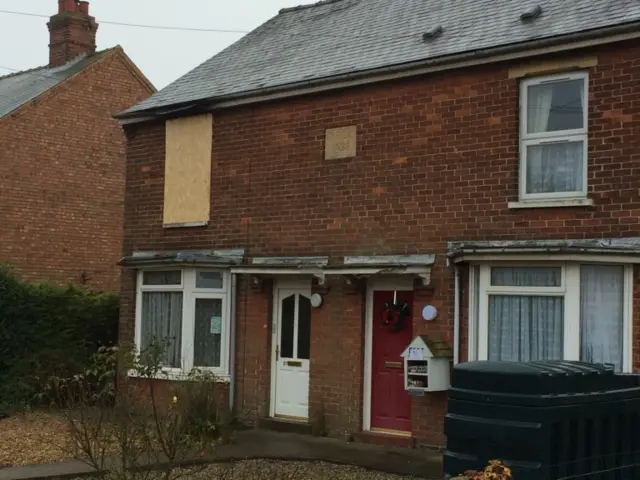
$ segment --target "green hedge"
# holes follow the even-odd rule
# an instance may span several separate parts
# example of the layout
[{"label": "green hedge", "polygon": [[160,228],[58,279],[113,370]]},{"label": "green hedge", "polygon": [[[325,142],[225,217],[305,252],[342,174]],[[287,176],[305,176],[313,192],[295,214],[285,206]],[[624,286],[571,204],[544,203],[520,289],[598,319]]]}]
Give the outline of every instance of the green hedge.
[{"label": "green hedge", "polygon": [[51,375],[63,376],[73,374],[89,364],[91,354],[101,345],[113,345],[117,340],[118,316],[119,309],[117,295],[100,294],[78,286],[60,287],[45,283],[31,284],[23,281],[6,268],[0,266],[0,413],[30,403]]}]

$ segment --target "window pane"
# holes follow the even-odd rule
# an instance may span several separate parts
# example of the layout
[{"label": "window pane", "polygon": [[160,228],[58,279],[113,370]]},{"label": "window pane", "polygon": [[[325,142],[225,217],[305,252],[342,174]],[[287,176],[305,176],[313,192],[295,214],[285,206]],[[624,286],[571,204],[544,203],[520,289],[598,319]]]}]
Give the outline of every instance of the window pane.
[{"label": "window pane", "polygon": [[173,271],[145,271],[143,274],[143,285],[181,285],[181,270],[175,270]]},{"label": "window pane", "polygon": [[219,367],[221,362],[221,343],[223,323],[222,306],[222,299],[210,299],[196,298],[195,315],[194,348],[194,367]]},{"label": "window pane", "polygon": [[551,287],[557,287],[561,286],[561,281],[562,272],[561,267],[520,267],[516,268],[510,267],[491,267],[491,284],[494,286],[522,286]]},{"label": "window pane", "polygon": [[310,359],[310,324],[311,310],[310,299],[300,294],[299,299],[298,335],[298,342],[297,359]]},{"label": "window pane", "polygon": [[617,371],[622,371],[623,353],[623,322],[624,268],[620,266],[596,265],[582,265],[581,270],[581,319],[581,360],[594,363],[610,363],[615,365]]},{"label": "window pane", "polygon": [[156,344],[167,342],[163,363],[166,366],[179,368],[181,364],[182,307],[183,299],[181,292],[143,292],[142,297],[141,328],[141,350],[147,348],[152,342]]},{"label": "window pane", "polygon": [[563,297],[533,296],[500,296],[490,295],[489,300],[489,341],[488,356],[489,360],[508,361],[558,360],[563,358]]},{"label": "window pane", "polygon": [[584,145],[583,141],[567,142],[555,143],[527,146],[526,159],[526,172],[527,182],[526,189],[527,193],[533,193],[574,192],[583,190],[583,176],[584,160],[583,151]]},{"label": "window pane", "polygon": [[280,356],[284,358],[293,358],[294,316],[295,318],[295,302],[296,296],[292,295],[282,300],[281,309],[281,323],[280,346]]},{"label": "window pane", "polygon": [[197,271],[196,276],[196,288],[221,289],[223,286],[223,280],[221,272],[203,271]]},{"label": "window pane", "polygon": [[535,133],[579,129],[584,127],[583,100],[584,79],[573,80],[537,85],[528,87],[527,122],[527,133]]}]

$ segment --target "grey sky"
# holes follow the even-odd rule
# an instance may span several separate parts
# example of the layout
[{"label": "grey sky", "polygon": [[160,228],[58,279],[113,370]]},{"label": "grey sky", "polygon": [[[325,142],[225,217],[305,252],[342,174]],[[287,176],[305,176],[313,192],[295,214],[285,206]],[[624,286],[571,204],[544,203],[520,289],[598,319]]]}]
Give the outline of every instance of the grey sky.
[{"label": "grey sky", "polygon": [[[182,27],[235,30],[251,30],[276,14],[280,8],[312,3],[316,0],[238,0],[234,1],[214,0],[90,0],[90,12],[97,20],[150,25],[164,25]],[[101,24],[98,33],[98,49],[104,49],[120,44],[158,89],[163,87],[238,39],[243,34],[204,32],[170,31]],[[0,75],[12,73],[12,69],[24,70],[48,63],[48,40],[47,19],[0,13],[0,29],[2,40],[0,44]],[[57,12],[58,0],[0,0],[0,10],[6,10],[51,15]]]}]

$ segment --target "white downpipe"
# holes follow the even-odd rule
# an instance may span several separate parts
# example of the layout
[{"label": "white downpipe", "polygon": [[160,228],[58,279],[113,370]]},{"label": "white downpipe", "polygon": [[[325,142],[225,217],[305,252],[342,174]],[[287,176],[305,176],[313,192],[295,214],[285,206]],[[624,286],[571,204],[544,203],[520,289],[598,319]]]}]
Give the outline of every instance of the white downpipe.
[{"label": "white downpipe", "polygon": [[454,329],[453,362],[456,366],[459,362],[460,329],[460,277],[458,265],[454,265]]},{"label": "white downpipe", "polygon": [[229,387],[229,408],[232,413],[234,406],[235,384],[235,367],[236,345],[236,311],[237,289],[237,274],[231,274],[231,314],[230,323],[231,327],[230,336],[230,346],[229,369],[230,380]]}]

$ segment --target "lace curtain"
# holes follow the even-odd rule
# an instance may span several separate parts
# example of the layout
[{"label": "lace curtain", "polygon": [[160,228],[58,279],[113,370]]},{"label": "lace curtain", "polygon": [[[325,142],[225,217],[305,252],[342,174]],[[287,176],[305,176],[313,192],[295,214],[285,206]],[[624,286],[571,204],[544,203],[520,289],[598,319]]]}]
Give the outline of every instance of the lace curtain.
[{"label": "lace curtain", "polygon": [[[532,194],[543,193],[580,191],[583,186],[583,154],[584,145],[583,141],[562,142],[534,145],[528,145],[526,154],[527,192]],[[558,123],[558,118],[562,118],[563,109],[576,108],[571,106],[562,104],[563,99],[554,99],[554,84],[543,85],[530,88],[527,110],[527,117],[528,133],[538,133],[559,130],[563,130],[556,125],[550,129],[550,120],[552,115],[558,115],[554,118]],[[575,82],[579,84],[580,112],[585,108],[582,104],[584,86],[583,82]],[[576,126],[568,125],[563,129],[569,129]]]},{"label": "lace curtain", "polygon": [[183,298],[181,292],[144,292],[142,297],[141,348],[145,348],[153,341],[168,341],[168,347],[165,353],[164,365],[169,367],[180,368],[181,364],[182,322],[182,302]]},{"label": "lace curtain", "polygon": [[[490,295],[488,312],[489,360],[516,361],[563,359],[565,298],[561,296],[523,295]],[[582,361],[594,363],[609,363],[615,365],[617,371],[621,371],[623,363],[624,307],[624,267],[605,265],[581,265],[580,270],[580,357]],[[492,268],[491,283],[495,286],[541,287],[561,286],[561,268],[499,268]]]},{"label": "lace curtain", "polygon": [[594,363],[610,363],[615,365],[617,371],[622,371],[623,331],[623,322],[624,268],[620,266],[596,265],[581,265],[581,320],[580,324],[581,336],[581,360]]},{"label": "lace curtain", "polygon": [[[564,298],[561,296],[504,295],[489,295],[489,360],[516,361],[528,361],[544,359],[563,359]],[[505,268],[495,267],[491,273],[491,284],[496,286],[532,287],[561,286],[562,268]]]}]

